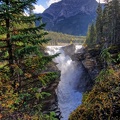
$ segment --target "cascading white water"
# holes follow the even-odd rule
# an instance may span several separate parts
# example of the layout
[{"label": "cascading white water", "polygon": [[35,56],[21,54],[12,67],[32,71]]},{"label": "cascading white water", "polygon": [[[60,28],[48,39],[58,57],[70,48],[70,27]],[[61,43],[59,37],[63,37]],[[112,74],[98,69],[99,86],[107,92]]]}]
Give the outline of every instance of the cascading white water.
[{"label": "cascading white water", "polygon": [[[64,117],[60,119],[62,120],[68,120],[68,118],[71,112],[78,107],[81,103],[82,97],[82,93],[80,93],[77,89],[78,84],[80,84],[81,69],[81,65],[80,64],[73,61],[71,59],[68,55],[66,57],[64,53],[64,52],[61,48],[61,46],[48,46],[47,48],[47,52],[51,55],[55,54],[56,53],[62,53],[59,56],[54,59],[54,62],[58,63],[57,66],[60,71],[61,71],[61,75],[59,84],[56,91],[58,99],[58,104],[61,112],[61,116]],[[77,46],[76,48],[78,48]]]}]

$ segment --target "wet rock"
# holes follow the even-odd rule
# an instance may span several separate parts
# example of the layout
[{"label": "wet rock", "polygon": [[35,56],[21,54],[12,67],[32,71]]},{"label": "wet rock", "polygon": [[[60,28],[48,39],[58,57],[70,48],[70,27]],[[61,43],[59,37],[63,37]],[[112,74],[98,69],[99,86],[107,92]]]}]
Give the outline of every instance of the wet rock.
[{"label": "wet rock", "polygon": [[77,86],[77,90],[80,90],[78,91],[82,93],[87,91],[91,89],[93,82],[87,70],[81,62],[82,69],[81,72],[82,70],[81,74],[81,78],[80,76],[79,80],[80,78],[79,83]]},{"label": "wet rock", "polygon": [[84,54],[82,53],[76,53],[72,55],[71,58],[73,61],[79,61],[84,60]]},{"label": "wet rock", "polygon": [[89,90],[91,89],[94,82],[94,80],[98,74],[100,70],[101,67],[100,66],[98,58],[99,58],[100,50],[98,49],[91,49],[89,50],[82,48],[82,50],[79,50],[79,53],[76,53],[71,57],[73,61],[76,61],[81,62],[82,66],[83,66],[83,70],[80,80],[81,81],[81,80],[85,82],[81,82],[80,83],[78,86],[78,90],[79,88],[80,92],[84,92]]},{"label": "wet rock", "polygon": [[71,57],[75,52],[75,45],[73,44],[60,48],[64,51],[65,55],[67,55]]},{"label": "wet rock", "polygon": [[95,59],[89,58],[91,59],[86,58],[86,59],[82,61],[82,62],[86,69],[90,70],[94,69],[97,64]]},{"label": "wet rock", "polygon": [[92,80],[93,79],[94,80],[100,71],[101,68],[100,63],[99,57],[100,53],[100,50],[98,49],[93,48],[95,49],[86,50],[86,53],[84,55],[84,60],[82,60],[82,63],[87,70]]}]

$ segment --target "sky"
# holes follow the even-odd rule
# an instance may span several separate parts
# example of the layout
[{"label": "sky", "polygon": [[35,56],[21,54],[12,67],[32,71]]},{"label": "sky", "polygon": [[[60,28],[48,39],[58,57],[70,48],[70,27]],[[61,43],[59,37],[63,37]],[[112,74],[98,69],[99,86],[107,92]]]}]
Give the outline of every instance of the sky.
[{"label": "sky", "polygon": [[[46,9],[53,3],[61,1],[62,0],[38,0],[37,5],[36,3],[34,13],[41,13]],[[100,0],[100,1],[102,4],[104,0]],[[98,1],[99,3],[99,0],[95,0]]]}]

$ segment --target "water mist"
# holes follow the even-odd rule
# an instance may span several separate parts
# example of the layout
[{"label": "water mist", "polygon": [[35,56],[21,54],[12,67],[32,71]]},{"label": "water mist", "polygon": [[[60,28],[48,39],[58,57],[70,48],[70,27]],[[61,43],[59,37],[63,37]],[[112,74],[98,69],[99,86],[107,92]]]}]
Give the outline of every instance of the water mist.
[{"label": "water mist", "polygon": [[63,120],[68,120],[70,113],[75,109],[81,104],[82,97],[82,93],[79,92],[77,87],[80,82],[80,78],[82,70],[81,68],[81,64],[77,62],[71,60],[71,58],[67,55],[65,55],[63,49],[62,51],[62,47],[58,46],[49,46],[48,45],[47,50],[50,55],[52,55],[56,53],[62,53],[59,56],[54,59],[54,62],[58,63],[57,65],[58,69],[62,72],[61,73],[60,81],[56,90],[57,95],[58,99],[58,106],[60,109],[62,118],[60,119]]}]

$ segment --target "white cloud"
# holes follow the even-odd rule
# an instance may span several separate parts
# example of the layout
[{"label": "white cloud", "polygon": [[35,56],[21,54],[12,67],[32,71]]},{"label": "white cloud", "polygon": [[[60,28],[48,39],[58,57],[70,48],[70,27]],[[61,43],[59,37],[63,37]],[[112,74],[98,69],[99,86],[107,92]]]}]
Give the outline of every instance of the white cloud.
[{"label": "white cloud", "polygon": [[35,13],[41,13],[46,9],[41,5],[34,5],[35,9],[32,11]]},{"label": "white cloud", "polygon": [[61,1],[62,0],[49,0],[47,3],[48,7],[53,3]]},{"label": "white cloud", "polygon": [[100,3],[105,3],[105,0],[95,0],[98,2],[100,1]]}]

